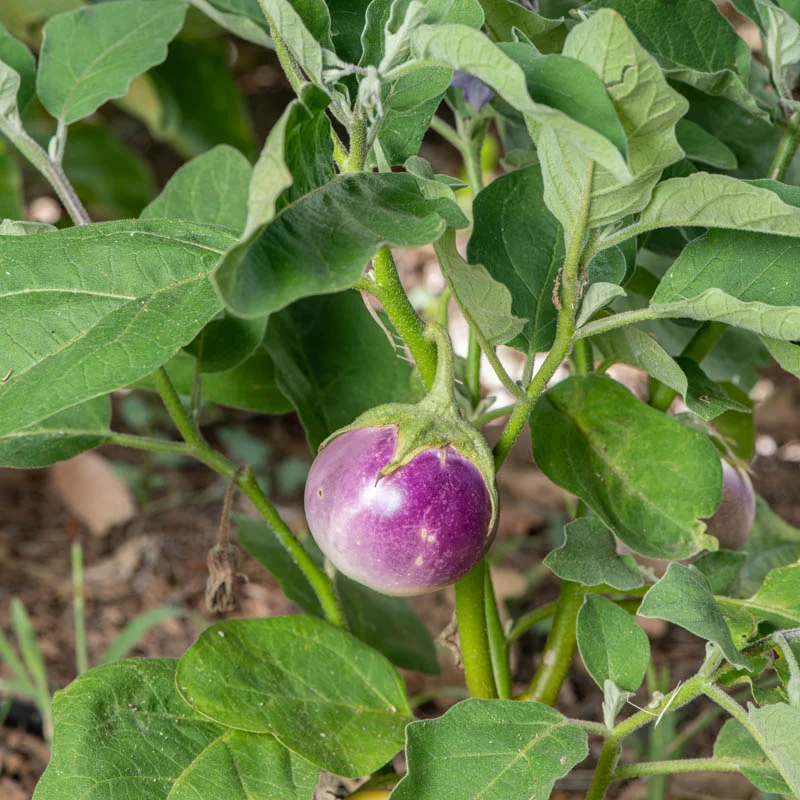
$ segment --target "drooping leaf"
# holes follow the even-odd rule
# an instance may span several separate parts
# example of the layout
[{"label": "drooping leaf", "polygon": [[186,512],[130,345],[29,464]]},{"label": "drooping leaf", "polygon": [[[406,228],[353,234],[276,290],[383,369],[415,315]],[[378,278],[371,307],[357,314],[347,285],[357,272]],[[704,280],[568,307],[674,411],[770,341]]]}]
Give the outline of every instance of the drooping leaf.
[{"label": "drooping leaf", "polygon": [[[208,628],[180,660],[175,682],[187,702],[207,717],[238,730],[273,734],[281,743],[313,763],[339,775],[354,777],[365,775],[384,765],[402,746],[404,727],[411,717],[402,679],[384,657],[348,634],[310,616],[292,616],[253,620],[230,620]],[[208,674],[226,674],[226,682],[208,681]],[[231,659],[235,659],[236,670],[230,670]]]},{"label": "drooping leaf", "polygon": [[0,338],[4,361],[11,374],[0,387],[0,435],[13,432],[44,419],[57,412],[140,379],[171,358],[180,347],[188,343],[222,308],[208,275],[232,236],[223,229],[175,222],[143,221],[96,224],[31,236],[6,236],[0,247],[0,294],[4,309]]},{"label": "drooping leaf", "polygon": [[800,347],[796,344],[769,337],[762,337],[762,340],[769,351],[770,355],[774,358],[783,369],[800,378]]},{"label": "drooping leaf", "polygon": [[730,718],[723,726],[718,735],[714,745],[714,758],[730,759],[742,764],[741,771],[743,775],[762,791],[780,794],[788,794],[790,790],[761,748],[741,722]]},{"label": "drooping leaf", "polygon": [[478,329],[491,347],[516,339],[524,328],[525,321],[512,314],[512,295],[504,284],[494,279],[481,264],[468,264],[457,251],[454,233],[449,232],[433,245],[444,276],[468,323]]},{"label": "drooping leaf", "polygon": [[[28,48],[8,33],[0,23],[0,116],[8,116],[7,104],[16,100],[16,105],[20,111],[24,110],[33,97],[35,92],[36,61]],[[12,88],[10,76],[5,72],[9,68],[16,72],[19,82],[16,89]]]},{"label": "drooping leaf", "polygon": [[[301,198],[281,211],[264,229],[246,253],[236,261],[223,263],[214,276],[215,283],[229,308],[240,316],[253,317],[272,313],[303,297],[331,293],[353,286],[367,262],[381,246],[416,247],[437,240],[448,226],[463,227],[467,222],[453,200],[445,195],[446,187],[433,181],[426,182],[404,173],[357,173],[341,175],[322,188]],[[425,194],[436,187],[444,191],[430,197]],[[308,242],[316,246],[309,251]]]},{"label": "drooping leaf", "polygon": [[601,689],[610,680],[622,691],[635,692],[639,687],[647,670],[650,658],[649,640],[643,630],[638,626],[629,613],[608,599],[596,594],[588,594],[578,614],[577,623],[577,642],[581,657],[589,673]]},{"label": "drooping leaf", "polygon": [[512,346],[524,352],[548,350],[552,345],[555,334],[557,313],[553,303],[552,285],[564,259],[564,241],[562,228],[544,204],[541,172],[539,166],[530,166],[499,177],[478,193],[473,204],[474,225],[467,251],[468,260],[473,264],[483,264],[491,277],[508,287],[511,294],[511,314],[527,321],[521,333],[509,341]]},{"label": "drooping leaf", "polygon": [[601,8],[613,8],[622,14],[642,45],[658,58],[666,75],[672,80],[686,83],[712,95],[721,95],[739,104],[751,113],[766,117],[747,88],[751,60],[750,48],[738,35],[712,0],[676,0],[668,4],[655,0],[594,0],[585,7],[591,12]]},{"label": "drooping leaf", "polygon": [[71,458],[81,452],[99,446],[109,432],[111,409],[109,396],[102,396],[70,408],[31,426],[17,430],[0,437],[0,466],[28,469],[47,466],[53,463]]},{"label": "drooping leaf", "polygon": [[708,541],[702,519],[712,515],[720,502],[722,476],[719,455],[707,437],[641,403],[626,388],[605,376],[576,376],[557,384],[540,397],[530,418],[536,463],[552,481],[581,498],[628,547],[646,556],[665,558],[684,558],[701,550]]},{"label": "drooping leaf", "polygon": [[543,128],[537,146],[545,182],[545,202],[567,231],[574,227],[585,194],[590,200],[588,225],[595,226],[618,220],[645,207],[663,170],[681,158],[682,153],[675,136],[675,124],[686,111],[687,102],[669,86],[658,64],[636,40],[620,15],[608,9],[602,9],[571,30],[565,44],[563,55],[582,61],[596,73],[604,84],[623,127],[628,143],[627,160],[633,180],[622,181],[589,151],[568,140],[555,128]]},{"label": "drooping leaf", "polygon": [[182,27],[186,5],[179,0],[116,0],[112,2],[83,8],[53,17],[44,27],[37,81],[38,94],[46,109],[66,125],[88,116],[107,101],[125,95],[132,79],[165,59],[168,44]]},{"label": "drooping leaf", "polygon": [[647,592],[637,612],[640,616],[661,619],[679,625],[694,634],[718,645],[727,660],[734,665],[749,668],[748,660],[738,652],[722,613],[712,594],[707,578],[696,569],[673,561],[662,579]]},{"label": "drooping leaf", "polygon": [[481,5],[484,10],[486,28],[497,41],[513,41],[513,30],[517,29],[543,53],[557,52],[562,44],[565,34],[561,19],[549,19],[513,0],[481,0]]},{"label": "drooping leaf", "polygon": [[563,580],[573,581],[586,586],[596,586],[605,584],[620,591],[629,591],[644,585],[644,580],[632,556],[617,554],[614,536],[608,528],[596,518],[582,516],[565,526],[565,544],[548,554],[543,563]]},{"label": "drooping leaf", "polygon": [[226,42],[211,40],[186,40],[178,38],[170,43],[166,60],[139,79],[140,105],[135,105],[130,95],[126,96],[125,108],[144,121],[156,140],[166,140],[186,158],[191,158],[219,144],[228,144],[249,158],[256,154],[251,118],[245,101],[231,73],[229,64],[230,52]]},{"label": "drooping leaf", "polygon": [[697,124],[687,119],[680,119],[676,126],[676,133],[679,144],[685,152],[686,157],[691,161],[723,170],[735,170],[739,164],[735,155],[727,145]]},{"label": "drooping leaf", "polygon": [[273,736],[248,733],[219,725],[188,707],[175,688],[176,661],[164,659],[134,659],[103,666],[84,674],[56,696],[54,703],[56,731],[50,764],[36,787],[35,800],[63,800],[68,797],[135,797],[139,800],[187,800],[207,794],[209,786],[229,800],[311,800],[319,771],[302,758],[283,747]]},{"label": "drooping leaf", "polygon": [[171,177],[161,194],[142,211],[141,218],[183,219],[193,222],[225,226],[240,234],[244,228],[247,217],[246,195],[252,172],[252,166],[241,153],[226,145],[219,145],[185,164]]},{"label": "drooping leaf", "polygon": [[789,13],[779,6],[764,0],[756,0],[757,6],[764,23],[765,34],[765,54],[771,70],[773,83],[784,102],[793,103],[793,82],[792,75],[800,59],[800,23]]},{"label": "drooping leaf", "polygon": [[246,40],[269,48],[272,43],[266,18],[257,0],[189,0],[192,4],[219,25],[234,34]]},{"label": "drooping leaf", "polygon": [[784,703],[779,703],[758,708],[750,708],[748,712],[749,720],[762,742],[764,751],[794,796],[800,795],[800,709]]},{"label": "drooping leaf", "polygon": [[419,59],[430,59],[471,74],[487,85],[513,107],[545,129],[557,131],[571,143],[608,168],[621,182],[630,180],[630,171],[620,150],[605,136],[573,119],[558,109],[533,100],[528,91],[525,73],[520,66],[482,33],[464,25],[423,25],[416,30],[412,38],[412,49]]},{"label": "drooping leaf", "polygon": [[63,169],[93,220],[135,218],[155,194],[155,183],[151,169],[147,161],[117,138],[108,125],[81,121],[70,128],[68,145],[63,158]]},{"label": "drooping leaf", "polygon": [[266,338],[266,346],[276,365],[278,385],[297,409],[313,451],[334,431],[353,421],[357,416],[373,406],[389,402],[413,402],[419,398],[419,389],[410,365],[396,352],[385,334],[371,317],[362,300],[355,292],[303,299],[271,317]]},{"label": "drooping leaf", "polygon": [[748,413],[748,407],[732,399],[723,388],[709,378],[698,364],[691,359],[679,357],[676,361],[686,376],[688,387],[685,397],[686,403],[689,409],[702,419],[709,421],[715,419],[726,411],[736,411],[742,413]]},{"label": "drooping leaf", "polygon": [[488,700],[471,699],[459,703],[438,719],[414,722],[407,728],[407,745],[408,773],[391,794],[391,800],[415,800],[426,797],[449,800],[528,800],[532,797],[549,797],[555,782],[586,757],[588,751],[586,733],[571,724],[557,711],[539,703],[522,703],[506,700]]}]

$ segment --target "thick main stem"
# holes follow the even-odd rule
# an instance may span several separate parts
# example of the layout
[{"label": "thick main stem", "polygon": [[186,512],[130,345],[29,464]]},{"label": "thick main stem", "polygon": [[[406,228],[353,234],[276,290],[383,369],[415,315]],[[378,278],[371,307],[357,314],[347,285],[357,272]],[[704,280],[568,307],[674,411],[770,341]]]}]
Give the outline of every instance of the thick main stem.
[{"label": "thick main stem", "polygon": [[[238,476],[237,484],[278,537],[282,544],[309,581],[319,600],[327,620],[338,627],[346,627],[343,614],[331,580],[321,568],[317,565],[268,499],[259,485],[252,470],[248,468]],[[184,407],[163,366],[153,374],[153,380],[167,410],[186,443],[190,454],[231,481],[237,476],[237,467],[231,462],[207,444]]]},{"label": "thick main stem", "polygon": [[584,800],[603,800],[610,784],[614,778],[614,774],[621,752],[621,741],[615,737],[609,737],[605,742],[595,772],[594,777]]}]

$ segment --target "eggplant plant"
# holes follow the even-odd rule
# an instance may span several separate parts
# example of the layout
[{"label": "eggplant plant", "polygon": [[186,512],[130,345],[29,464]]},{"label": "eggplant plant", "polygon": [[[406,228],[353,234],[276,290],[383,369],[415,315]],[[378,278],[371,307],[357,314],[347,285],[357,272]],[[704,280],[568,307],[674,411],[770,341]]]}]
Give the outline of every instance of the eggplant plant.
[{"label": "eggplant plant", "polygon": [[[760,33],[760,58],[710,0],[190,0],[145,0],[50,3],[5,1],[0,9],[0,174],[4,220],[0,228],[0,466],[36,469],[106,443],[191,457],[232,482],[263,518],[239,520],[239,542],[269,570],[303,614],[263,619],[227,619],[206,630],[180,659],[126,659],[87,671],[55,697],[52,759],[34,798],[310,800],[332,784],[355,796],[413,800],[540,800],[576,767],[592,775],[585,797],[600,800],[626,781],[702,771],[741,773],[763,792],[800,798],[800,533],[755,496],[748,473],[754,442],[750,391],[770,359],[800,377],[800,100],[800,6],[792,0],[732,0],[738,14]],[[543,561],[560,583],[558,598],[503,626],[486,560],[501,512],[495,480],[515,444],[527,441],[542,473],[577,500],[560,544]],[[234,463],[206,441],[196,413],[202,400],[263,414],[297,413],[315,459],[304,496],[310,537],[296,536],[248,466]],[[434,639],[404,597],[454,585],[458,646],[468,697],[437,718],[416,720],[399,668],[434,674],[439,668]],[[294,94],[257,155],[243,103],[230,77],[223,35],[229,43],[274,49]],[[703,696],[726,714],[713,748],[700,757],[637,761],[625,744]],[[110,141],[97,110],[111,101],[189,159],[150,203],[137,203],[138,158]],[[643,698],[651,646],[636,617],[666,620],[707,643],[694,675]],[[124,433],[111,428],[111,393],[121,389],[158,394],[176,427],[173,438]],[[400,279],[392,251],[433,246],[446,288],[436,310],[417,311]],[[59,228],[22,219],[20,163],[51,186],[72,222]],[[559,692],[578,654],[603,698],[584,719],[559,711]],[[228,610],[237,552],[226,538],[211,557],[211,603]],[[508,654],[527,629],[550,618],[549,636],[523,685]],[[465,179],[437,173],[419,150],[429,130],[457,149]],[[446,328],[453,303],[470,327],[467,356],[454,360]],[[606,374],[618,362],[649,375],[644,399]],[[484,357],[512,402],[500,407],[481,395],[480,370]],[[96,223],[117,167],[131,191]],[[487,139],[502,152],[502,170],[487,170],[480,157]],[[520,353],[519,374],[497,352],[502,344]],[[492,419],[503,426],[491,449],[481,430]],[[684,733],[675,753],[711,719],[701,716]],[[643,559],[661,560],[661,577]]]}]

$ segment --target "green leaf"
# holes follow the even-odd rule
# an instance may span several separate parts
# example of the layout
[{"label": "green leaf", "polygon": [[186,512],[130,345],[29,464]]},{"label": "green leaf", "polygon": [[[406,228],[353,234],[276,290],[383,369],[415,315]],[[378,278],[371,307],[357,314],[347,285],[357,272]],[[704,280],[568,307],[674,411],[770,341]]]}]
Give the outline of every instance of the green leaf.
[{"label": "green leaf", "polygon": [[718,595],[727,594],[736,580],[747,557],[746,553],[728,550],[719,550],[706,553],[693,561],[692,566],[699,570],[708,579],[710,588],[713,594]]},{"label": "green leaf", "polygon": [[628,326],[610,331],[591,338],[592,343],[601,352],[604,362],[617,363],[621,362],[644,370],[651,376],[675,391],[682,397],[686,397],[688,386],[687,378],[680,366],[654,338],[644,331],[634,326]]},{"label": "green leaf", "polygon": [[728,606],[741,604],[759,620],[768,622],[778,628],[800,627],[800,563],[796,563],[774,569],[767,574],[762,585],[753,596],[744,601],[720,598],[723,609]]},{"label": "green leaf", "polygon": [[[384,657],[343,631],[314,618],[294,616],[254,620],[230,620],[207,629],[180,660],[176,678],[177,687],[188,703],[206,716],[238,730],[272,734],[288,748],[329,771],[349,777],[364,776],[384,765],[403,746],[403,731],[411,716],[402,679]],[[225,682],[209,681],[208,675],[227,675]],[[231,658],[237,667],[231,671]]]},{"label": "green leaf", "polygon": [[674,0],[668,4],[655,0],[594,0],[585,7],[588,12],[603,8],[613,8],[622,14],[642,45],[657,57],[667,77],[671,80],[686,83],[712,95],[721,95],[739,104],[751,113],[766,117],[747,88],[751,57],[749,48],[711,0]]},{"label": "green leaf", "polygon": [[573,119],[558,109],[533,101],[528,91],[525,73],[520,66],[482,33],[464,25],[423,25],[416,30],[412,38],[412,49],[418,58],[432,60],[472,74],[486,84],[504,100],[545,129],[557,131],[573,146],[578,147],[617,176],[620,181],[630,181],[630,171],[620,150],[603,135]]},{"label": "green leaf", "polygon": [[68,145],[64,155],[63,166],[75,190],[94,220],[122,218],[127,219],[136,217],[150,200],[155,192],[154,180],[150,164],[135,151],[116,138],[108,125],[85,122],[75,124],[70,130]]},{"label": "green leaf", "polygon": [[511,0],[481,0],[481,5],[484,11],[486,28],[495,40],[509,42],[514,41],[514,29],[523,33],[539,51],[544,53],[557,52],[562,45],[565,33],[561,19],[549,19]]},{"label": "green leaf", "polygon": [[[416,247],[437,240],[448,227],[464,227],[466,221],[453,200],[443,195],[446,187],[433,181],[425,181],[403,173],[358,173],[341,175],[318,190],[301,198],[285,208],[269,223],[247,252],[237,262],[224,262],[215,273],[214,281],[228,307],[239,316],[253,317],[272,313],[303,297],[334,292],[350,287],[360,276],[366,263],[380,247]],[[437,186],[437,196],[426,195]],[[316,243],[309,251],[308,242]]]},{"label": "green leaf", "polygon": [[[292,410],[292,405],[282,394],[276,383],[274,363],[262,343],[252,356],[238,366],[225,372],[204,374],[202,381],[202,395],[204,399],[220,405],[268,414],[282,414]],[[195,358],[182,351],[164,365],[167,372],[180,394],[191,397],[195,369]],[[155,390],[150,380],[146,379],[136,385],[142,388]]]},{"label": "green leaf", "polygon": [[714,747],[714,758],[729,759],[742,763],[741,773],[758,788],[765,792],[780,794],[788,794],[790,790],[761,748],[741,722],[730,718],[723,726],[718,735]]},{"label": "green leaf", "polygon": [[630,555],[617,555],[615,538],[609,529],[597,519],[592,517],[581,517],[565,526],[565,541],[562,546],[548,554],[543,563],[561,579],[579,583],[585,586],[596,586],[605,584],[620,591],[629,591],[644,585],[644,581],[635,561]]},{"label": "green leaf", "polygon": [[0,240],[0,294],[5,312],[0,328],[0,349],[5,369],[13,372],[0,388],[0,435],[16,431],[66,408],[124,386],[147,375],[168,360],[220,311],[221,304],[207,276],[231,238],[224,229],[157,221],[100,223],[32,236],[7,236]]},{"label": "green leaf", "polygon": [[194,159],[177,170],[170,179],[161,194],[142,211],[141,218],[183,219],[193,222],[225,226],[239,233],[244,230],[247,217],[247,190],[253,170],[246,158],[236,150],[226,145],[219,145]]},{"label": "green leaf", "polygon": [[781,703],[760,708],[749,708],[748,718],[755,731],[762,739],[764,751],[777,769],[792,794],[796,796],[800,795],[800,709],[786,704]]},{"label": "green leaf", "polygon": [[742,413],[747,413],[751,410],[746,406],[732,399],[723,388],[709,378],[702,369],[694,360],[687,358],[677,358],[676,362],[684,373],[688,382],[688,387],[685,397],[686,403],[689,409],[702,419],[709,421],[715,419],[727,411],[736,411]]},{"label": "green leaf", "polygon": [[586,669],[598,685],[603,688],[606,681],[611,681],[621,690],[632,693],[638,689],[646,673],[650,658],[649,640],[643,630],[638,626],[629,613],[601,595],[587,594],[577,617],[577,644]]},{"label": "green leaf", "polygon": [[507,700],[487,700],[472,699],[459,703],[437,719],[414,722],[407,729],[407,747],[408,773],[392,792],[391,800],[415,800],[434,797],[438,800],[518,800],[549,797],[556,780],[564,776],[587,756],[588,751],[586,733],[569,723],[558,711],[536,702],[521,703]]},{"label": "green leaf", "polygon": [[499,177],[478,193],[473,204],[474,226],[467,250],[468,260],[474,264],[483,264],[490,276],[507,287],[511,296],[510,314],[526,321],[522,332],[509,341],[510,345],[523,352],[538,352],[548,350],[554,341],[557,317],[552,297],[552,288],[555,277],[564,260],[564,240],[562,228],[544,204],[542,175],[539,166],[530,166]]},{"label": "green leaf", "polygon": [[0,140],[0,219],[20,220],[24,215],[24,201],[22,181],[22,174],[19,163],[6,142]]},{"label": "green leaf", "polygon": [[[25,109],[35,94],[36,61],[28,48],[9,34],[0,23],[0,116],[8,117],[10,108],[14,105],[21,111]],[[17,76],[16,82],[10,72],[15,72]]]},{"label": "green leaf", "polygon": [[111,411],[110,398],[106,395],[77,405],[35,424],[0,437],[0,466],[28,469],[42,467],[71,458],[79,453],[100,446],[108,434]]},{"label": "green leaf", "polygon": [[329,11],[323,0],[260,0],[261,6],[272,29],[276,31],[299,64],[316,85],[322,86],[323,47],[333,51],[333,44],[331,40],[331,23]]},{"label": "green leaf", "polygon": [[443,67],[431,67],[417,70],[382,87],[382,101],[384,112],[377,140],[389,165],[403,164],[408,158],[416,155],[433,116],[451,81],[451,70]]},{"label": "green leaf", "polygon": [[[602,9],[571,30],[566,41],[563,54],[587,64],[602,80],[624,129],[628,141],[627,161],[633,179],[623,181],[588,150],[568,140],[554,128],[543,128],[537,147],[545,180],[545,199],[550,209],[569,232],[579,215],[581,199],[588,193],[590,203],[588,224],[592,227],[616,221],[645,207],[664,169],[683,157],[675,136],[675,123],[686,113],[687,102],[669,86],[657,62],[638,43],[620,15],[608,9]],[[591,172],[591,163],[593,158],[597,163]]]},{"label": "green leaf", "polygon": [[774,513],[761,497],[757,495],[755,521],[747,542],[747,558],[739,577],[737,594],[747,596],[757,592],[770,572],[776,568],[794,563],[800,558],[800,531]]},{"label": "green leaf", "polygon": [[229,67],[230,51],[228,43],[223,41],[176,39],[170,43],[167,59],[149,72],[142,89],[145,96],[156,107],[145,114],[141,109],[125,108],[144,120],[155,139],[166,140],[186,158],[194,157],[219,144],[227,144],[249,157],[253,157],[256,151],[251,119],[246,103]]},{"label": "green leaf", "polygon": [[791,105],[794,101],[793,94],[793,73],[800,58],[800,23],[784,10],[770,2],[763,0],[756,0],[758,9],[764,22],[765,35],[764,40],[766,57],[771,70],[773,84],[781,97]]},{"label": "green leaf", "polygon": [[135,659],[97,668],[81,676],[55,697],[56,732],[50,764],[34,792],[35,800],[63,800],[68,797],[134,797],[138,800],[186,800],[207,795],[209,788],[229,800],[311,800],[319,771],[302,758],[288,751],[272,736],[251,734],[218,725],[188,707],[175,689],[176,661]]},{"label": "green leaf", "polygon": [[[589,285],[582,297],[578,314],[575,323],[577,328],[581,327],[587,322],[599,311],[607,306],[615,299],[626,295],[625,289],[615,283],[600,281]],[[621,253],[618,249],[616,252]]]},{"label": "green leaf", "polygon": [[749,662],[736,648],[722,613],[713,596],[707,578],[698,570],[673,561],[662,579],[647,592],[638,611],[639,616],[662,619],[677,625],[706,640],[717,644],[726,658],[731,664],[749,669]]},{"label": "green leaf", "polygon": [[362,55],[362,45],[361,38],[365,25],[366,11],[372,0],[328,0],[327,4],[331,18],[331,24],[330,33],[335,51],[340,58],[349,63],[358,64]]},{"label": "green leaf", "polygon": [[710,543],[701,520],[712,515],[720,502],[722,476],[719,455],[708,438],[640,402],[626,388],[605,376],[576,376],[559,383],[540,397],[530,418],[536,463],[551,480],[581,498],[604,523],[631,549],[646,556],[674,559],[689,557]]},{"label": "green leaf", "polygon": [[770,354],[778,363],[783,369],[800,378],[800,346],[792,343],[769,337],[761,337]]},{"label": "green leaf", "polygon": [[486,268],[479,264],[468,264],[457,251],[454,233],[448,232],[434,246],[442,272],[467,322],[481,332],[486,342],[492,347],[516,339],[523,329],[526,321],[512,315],[512,296],[507,287],[492,277]]},{"label": "green leaf", "polygon": [[212,373],[222,373],[236,368],[252,356],[263,342],[266,329],[267,319],[263,317],[249,320],[236,317],[224,311],[220,316],[209,322],[192,342],[186,346],[185,350],[195,357],[198,370],[205,375]]},{"label": "green leaf", "polygon": [[415,402],[419,397],[419,388],[412,369],[371,317],[360,297],[354,291],[335,295],[310,298],[296,303],[271,317],[266,338],[266,346],[276,365],[278,385],[298,411],[313,451],[332,433],[350,422],[369,408],[388,402]]},{"label": "green leaf", "polygon": [[739,458],[748,461],[753,457],[755,450],[755,425],[752,410],[753,405],[746,391],[741,387],[729,381],[725,381],[720,384],[729,397],[747,408],[747,412],[727,411],[715,419],[715,426],[721,435],[726,438],[734,453]]},{"label": "green leaf", "polygon": [[182,27],[186,8],[182,0],[117,0],[109,3],[86,7],[52,18],[44,27],[37,81],[38,96],[50,114],[67,125],[90,115],[108,100],[124,96],[132,79],[165,59],[167,54],[167,45]]},{"label": "green leaf", "polygon": [[189,0],[192,4],[220,26],[243,39],[265,47],[271,47],[272,43],[266,19],[257,0]]},{"label": "green leaf", "polygon": [[687,119],[680,119],[676,126],[676,132],[678,143],[685,152],[686,158],[694,162],[707,165],[722,170],[735,170],[739,164],[733,151],[720,140],[699,125]]}]

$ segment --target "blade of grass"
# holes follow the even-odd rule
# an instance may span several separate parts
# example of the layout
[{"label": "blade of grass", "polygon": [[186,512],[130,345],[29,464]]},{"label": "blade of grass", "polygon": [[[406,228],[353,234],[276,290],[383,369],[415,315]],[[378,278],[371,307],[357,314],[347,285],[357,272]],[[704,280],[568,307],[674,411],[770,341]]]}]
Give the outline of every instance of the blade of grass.
[{"label": "blade of grass", "polygon": [[100,658],[99,665],[107,664],[124,658],[127,654],[150,629],[167,619],[187,615],[183,609],[167,606],[162,606],[146,611],[132,619],[112,641]]}]

